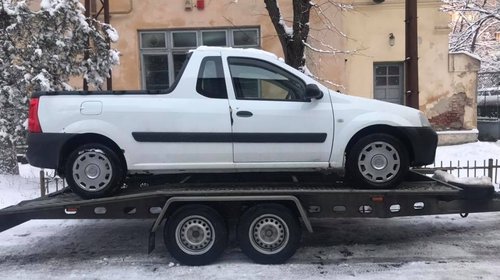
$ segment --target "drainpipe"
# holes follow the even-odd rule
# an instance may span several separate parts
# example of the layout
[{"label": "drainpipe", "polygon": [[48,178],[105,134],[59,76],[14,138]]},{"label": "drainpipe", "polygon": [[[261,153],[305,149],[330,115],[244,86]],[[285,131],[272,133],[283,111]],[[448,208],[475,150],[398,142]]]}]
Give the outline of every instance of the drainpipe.
[{"label": "drainpipe", "polygon": [[405,3],[405,52],[406,80],[405,85],[406,105],[419,110],[419,96],[418,73],[418,40],[417,17],[417,0],[406,0]]}]

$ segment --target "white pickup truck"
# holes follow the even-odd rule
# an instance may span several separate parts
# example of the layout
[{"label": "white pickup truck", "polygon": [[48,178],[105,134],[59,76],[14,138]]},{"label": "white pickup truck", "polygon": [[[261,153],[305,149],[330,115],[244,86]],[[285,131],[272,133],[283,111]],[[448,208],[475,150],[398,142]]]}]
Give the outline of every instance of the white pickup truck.
[{"label": "white pickup truck", "polygon": [[59,175],[64,176],[73,191],[86,198],[95,198],[109,195],[119,187],[127,174],[150,174],[169,173],[228,172],[335,171],[348,177],[354,187],[387,188],[396,186],[403,178],[409,167],[433,163],[438,137],[430,126],[426,117],[418,110],[389,103],[345,95],[330,90],[306,75],[287,65],[274,55],[260,50],[201,47],[190,54],[175,82],[168,90],[147,91],[55,92],[38,92],[31,97],[29,116],[28,159],[30,164],[38,167],[56,169]]}]

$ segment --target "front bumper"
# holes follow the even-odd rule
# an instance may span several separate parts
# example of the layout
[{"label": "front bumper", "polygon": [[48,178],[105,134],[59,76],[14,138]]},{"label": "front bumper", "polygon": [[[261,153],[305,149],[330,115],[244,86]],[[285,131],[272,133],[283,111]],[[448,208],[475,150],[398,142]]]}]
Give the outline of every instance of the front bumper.
[{"label": "front bumper", "polygon": [[28,144],[28,148],[26,156],[28,161],[30,165],[42,168],[57,169],[59,164],[60,155],[62,151],[64,144],[76,134],[60,133],[29,133],[27,140]]},{"label": "front bumper", "polygon": [[412,166],[421,166],[431,164],[434,162],[438,139],[437,133],[430,127],[402,127],[398,129],[409,139],[413,152],[413,160],[411,163]]}]

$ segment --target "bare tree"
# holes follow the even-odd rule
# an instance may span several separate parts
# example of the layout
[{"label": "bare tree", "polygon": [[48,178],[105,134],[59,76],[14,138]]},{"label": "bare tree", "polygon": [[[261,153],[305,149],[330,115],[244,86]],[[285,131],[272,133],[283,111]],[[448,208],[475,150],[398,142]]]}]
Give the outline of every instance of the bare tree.
[{"label": "bare tree", "polygon": [[482,58],[482,65],[483,71],[500,71],[500,44],[496,39],[494,34],[500,30],[500,6],[497,0],[444,0],[443,10],[452,13],[453,19],[451,24],[452,30],[450,37],[450,51],[466,51],[477,54]]},{"label": "bare tree", "polygon": [[[319,54],[328,54],[333,55],[341,53],[348,54],[356,52],[354,51],[346,51],[332,46],[324,42],[323,38],[316,38],[311,35],[311,31],[326,31],[335,33],[346,39],[347,37],[342,31],[337,28],[332,18],[329,17],[327,10],[334,8],[342,12],[351,9],[351,5],[339,3],[328,0],[320,0],[317,3],[309,0],[292,0],[292,15],[287,17],[280,8],[278,0],[264,0],[269,15],[280,41],[284,55],[285,62],[295,68],[308,72],[306,68],[306,51]],[[313,30],[310,24],[311,12],[321,22],[320,26]]]}]

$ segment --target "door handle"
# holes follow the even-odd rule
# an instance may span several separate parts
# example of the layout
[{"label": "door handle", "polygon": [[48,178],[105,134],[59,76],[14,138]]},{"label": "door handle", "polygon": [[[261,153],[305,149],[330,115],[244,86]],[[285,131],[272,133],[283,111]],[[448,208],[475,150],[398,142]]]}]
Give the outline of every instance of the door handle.
[{"label": "door handle", "polygon": [[253,113],[249,111],[238,111],[236,114],[237,116],[242,117],[252,117],[253,115]]}]

